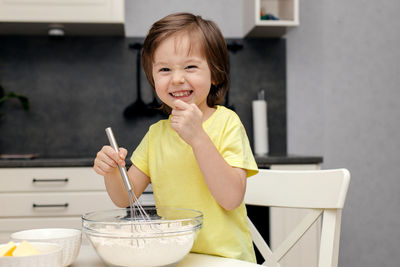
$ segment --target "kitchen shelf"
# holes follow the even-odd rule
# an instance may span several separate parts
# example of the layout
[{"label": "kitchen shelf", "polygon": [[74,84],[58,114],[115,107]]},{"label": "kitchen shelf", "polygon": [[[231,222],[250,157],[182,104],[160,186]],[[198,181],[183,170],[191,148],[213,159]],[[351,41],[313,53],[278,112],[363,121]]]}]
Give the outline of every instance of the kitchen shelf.
[{"label": "kitchen shelf", "polygon": [[[299,0],[247,0],[243,2],[244,19],[243,17],[244,25],[244,31],[245,37],[281,37],[286,33],[288,29],[299,25]],[[264,15],[272,15],[280,20],[262,20],[260,17]]]}]

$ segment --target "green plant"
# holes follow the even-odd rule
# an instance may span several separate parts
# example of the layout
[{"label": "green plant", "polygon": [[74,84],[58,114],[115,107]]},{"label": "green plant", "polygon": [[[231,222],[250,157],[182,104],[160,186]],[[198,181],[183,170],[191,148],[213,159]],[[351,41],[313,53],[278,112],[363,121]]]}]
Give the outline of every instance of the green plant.
[{"label": "green plant", "polygon": [[[6,93],[3,87],[0,84],[0,105],[4,102],[9,99],[13,99],[14,98],[19,100],[21,104],[23,109],[27,111],[30,107],[29,99],[25,96],[12,92],[10,92]],[[4,115],[4,114],[0,112],[0,117]]]}]

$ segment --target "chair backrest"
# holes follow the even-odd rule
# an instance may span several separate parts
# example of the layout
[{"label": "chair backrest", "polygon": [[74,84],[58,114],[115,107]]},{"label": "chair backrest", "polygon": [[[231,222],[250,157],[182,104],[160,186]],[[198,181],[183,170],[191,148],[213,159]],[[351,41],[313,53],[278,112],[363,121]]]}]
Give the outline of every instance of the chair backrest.
[{"label": "chair backrest", "polygon": [[346,169],[298,171],[296,170],[267,170],[261,169],[257,175],[250,177],[247,181],[247,188],[245,196],[245,203],[252,205],[274,207],[307,208],[311,210],[281,244],[273,252],[259,233],[253,223],[248,219],[253,241],[256,246],[265,260],[264,265],[275,267],[280,267],[279,262],[313,224],[322,215],[321,235],[318,258],[318,267],[337,267],[338,263],[338,256],[341,220],[341,215],[349,185],[350,179],[350,173]]}]

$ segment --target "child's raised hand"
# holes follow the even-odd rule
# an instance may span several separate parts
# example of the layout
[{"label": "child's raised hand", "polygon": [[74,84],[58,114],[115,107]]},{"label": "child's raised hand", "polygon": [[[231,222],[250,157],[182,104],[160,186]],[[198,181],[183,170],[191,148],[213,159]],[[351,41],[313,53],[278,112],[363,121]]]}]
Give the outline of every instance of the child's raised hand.
[{"label": "child's raised hand", "polygon": [[119,152],[118,153],[110,146],[103,146],[101,150],[98,152],[94,161],[94,165],[93,167],[95,172],[103,176],[107,174],[112,172],[118,165],[123,166],[125,166],[125,159],[127,154],[127,150],[124,148],[119,148]]},{"label": "child's raised hand", "polygon": [[173,104],[173,108],[171,112],[171,126],[179,135],[185,142],[191,145],[197,134],[203,130],[202,125],[202,121],[203,115],[200,109],[194,103],[190,104],[183,102],[185,101],[177,100]]}]

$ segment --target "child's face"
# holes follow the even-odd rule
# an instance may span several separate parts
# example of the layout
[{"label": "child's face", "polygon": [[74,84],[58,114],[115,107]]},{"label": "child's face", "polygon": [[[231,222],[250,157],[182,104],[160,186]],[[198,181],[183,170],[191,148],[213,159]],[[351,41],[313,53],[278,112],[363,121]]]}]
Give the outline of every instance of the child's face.
[{"label": "child's face", "polygon": [[174,35],[166,39],[159,45],[155,51],[153,59],[153,67],[152,71],[156,93],[162,102],[174,109],[173,103],[177,98],[187,103],[195,103],[203,113],[209,108],[207,105],[207,99],[212,81],[211,78],[211,73],[206,59],[201,52],[200,46],[193,43],[191,45],[191,40],[187,34],[182,34],[178,35]]}]

